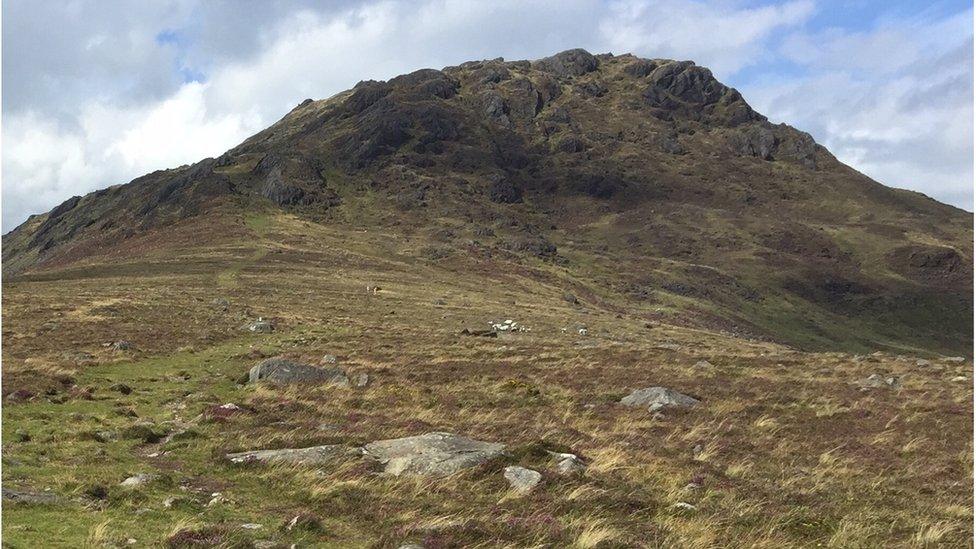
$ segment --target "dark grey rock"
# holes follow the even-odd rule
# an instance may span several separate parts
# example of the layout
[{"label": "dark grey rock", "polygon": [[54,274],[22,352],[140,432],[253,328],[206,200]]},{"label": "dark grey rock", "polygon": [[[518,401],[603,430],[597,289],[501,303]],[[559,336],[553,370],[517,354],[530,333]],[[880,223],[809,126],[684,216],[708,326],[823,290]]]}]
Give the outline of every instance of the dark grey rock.
[{"label": "dark grey rock", "polygon": [[585,50],[581,49],[572,49],[561,52],[550,57],[540,59],[532,63],[533,68],[544,72],[548,72],[560,78],[565,78],[579,76],[598,69],[599,61],[591,54]]},{"label": "dark grey rock", "polygon": [[776,147],[776,137],[770,128],[757,124],[742,128],[736,131],[729,136],[729,145],[733,152],[740,156],[749,156],[756,157],[767,160],[772,160],[774,151]]},{"label": "dark grey rock", "polygon": [[51,504],[56,502],[58,498],[55,494],[48,492],[42,492],[26,489],[9,489],[5,487],[2,490],[2,501],[11,504]]}]

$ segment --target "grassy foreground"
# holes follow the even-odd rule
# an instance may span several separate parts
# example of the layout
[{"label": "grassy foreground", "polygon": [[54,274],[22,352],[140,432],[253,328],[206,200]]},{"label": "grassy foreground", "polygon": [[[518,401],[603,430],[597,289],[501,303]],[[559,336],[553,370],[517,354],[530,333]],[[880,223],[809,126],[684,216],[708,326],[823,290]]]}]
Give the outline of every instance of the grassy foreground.
[{"label": "grassy foreground", "polygon": [[[249,221],[252,239],[181,250],[181,257],[80,267],[59,274],[7,282],[3,289],[3,488],[55,494],[53,503],[3,503],[4,547],[207,546],[395,547],[412,542],[428,547],[970,547],[972,536],[972,363],[929,357],[798,352],[782,346],[658,323],[584,298],[570,304],[547,278],[419,263],[386,250],[383,234],[289,232],[290,219]],[[391,478],[357,462],[322,469],[231,465],[221,457],[232,450],[352,444],[443,430],[508,445],[508,457],[445,479]],[[371,375],[367,388],[251,386],[237,380],[263,356],[283,355],[317,364],[324,354],[336,355],[342,368]],[[663,385],[702,399],[702,405],[657,416],[615,404],[632,389]],[[511,494],[500,470],[511,463],[542,471],[543,483],[525,497]],[[572,451],[589,464],[582,476],[556,476],[544,450]],[[457,334],[512,318],[531,330],[490,339]],[[874,373],[900,377],[900,387],[862,390],[852,383]],[[240,326],[260,316],[275,320],[272,334],[245,333]],[[154,475],[149,483],[129,489],[119,483],[138,472]],[[133,343],[127,351],[106,345],[122,339]],[[226,402],[241,408],[230,414],[221,410]]]}]

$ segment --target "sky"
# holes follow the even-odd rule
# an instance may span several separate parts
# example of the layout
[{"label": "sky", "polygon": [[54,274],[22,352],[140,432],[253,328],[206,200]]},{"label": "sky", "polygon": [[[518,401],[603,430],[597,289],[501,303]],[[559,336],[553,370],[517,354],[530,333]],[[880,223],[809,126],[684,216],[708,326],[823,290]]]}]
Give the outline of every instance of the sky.
[{"label": "sky", "polygon": [[425,67],[439,68],[479,58],[536,59],[570,48],[689,60],[710,68],[720,80],[739,89],[750,104],[774,122],[785,122],[810,133],[843,161],[888,186],[911,189],[973,211],[973,4],[965,1],[829,0],[563,0],[559,2],[446,0],[313,2],[305,0],[67,0],[56,2],[4,0],[2,10],[2,231],[9,231],[32,214],[44,212],[70,197],[130,180],[150,171],[192,163],[221,153],[269,125],[306,98],[325,98],[367,79],[384,79]]}]

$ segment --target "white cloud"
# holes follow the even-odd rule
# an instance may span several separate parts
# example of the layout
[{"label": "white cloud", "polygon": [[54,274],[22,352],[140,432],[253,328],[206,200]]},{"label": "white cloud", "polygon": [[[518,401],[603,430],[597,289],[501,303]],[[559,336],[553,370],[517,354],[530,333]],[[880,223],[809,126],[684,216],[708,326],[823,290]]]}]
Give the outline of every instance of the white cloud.
[{"label": "white cloud", "polygon": [[973,210],[973,38],[970,12],[933,20],[888,20],[872,30],[850,33],[836,28],[813,34],[796,34],[783,42],[784,56],[807,68],[802,76],[786,79],[761,79],[742,90],[756,108],[774,120],[786,121],[809,132],[844,162],[890,186],[918,190],[940,200]]},{"label": "white cloud", "polygon": [[814,12],[814,3],[809,0],[790,1],[778,6],[767,6],[752,8],[741,8],[734,5],[670,0],[659,1],[637,0],[624,0],[612,4],[609,16],[600,23],[601,32],[608,44],[617,52],[631,52],[657,57],[691,59],[709,68],[719,76],[727,76],[747,66],[763,62],[765,41],[774,31],[804,23]]}]

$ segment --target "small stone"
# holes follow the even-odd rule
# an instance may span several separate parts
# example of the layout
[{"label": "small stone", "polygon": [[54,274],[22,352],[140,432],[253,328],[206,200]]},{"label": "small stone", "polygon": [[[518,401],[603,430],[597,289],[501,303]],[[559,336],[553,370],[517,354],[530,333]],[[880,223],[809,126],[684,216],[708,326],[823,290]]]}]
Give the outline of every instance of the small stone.
[{"label": "small stone", "polygon": [[697,510],[697,507],[689,503],[685,502],[678,502],[673,505],[674,508],[685,511],[693,511]]},{"label": "small stone", "polygon": [[556,462],[555,471],[561,475],[570,475],[583,473],[586,469],[586,465],[579,457],[574,454],[568,453],[548,452]]},{"label": "small stone", "polygon": [[890,376],[888,377],[875,373],[862,380],[857,383],[862,390],[878,388],[896,388],[900,385],[899,378]]},{"label": "small stone", "polygon": [[120,483],[120,486],[131,488],[138,487],[147,484],[152,481],[155,477],[154,475],[144,473],[140,473],[129,477]]},{"label": "small stone", "polygon": [[181,496],[170,496],[163,501],[163,507],[168,508],[181,507],[190,505],[194,503],[192,499]]},{"label": "small stone", "polygon": [[337,359],[336,355],[330,354],[326,354],[320,359],[320,364],[335,364],[337,363]]},{"label": "small stone", "polygon": [[112,343],[112,348],[117,351],[125,351],[133,349],[133,344],[127,340],[120,340]]},{"label": "small stone", "polygon": [[244,329],[250,332],[255,333],[270,333],[274,331],[274,326],[271,322],[259,317],[257,320],[244,326]]},{"label": "small stone", "polygon": [[512,490],[518,494],[525,494],[531,491],[541,480],[542,476],[539,472],[526,468],[518,466],[509,466],[504,469],[503,476],[509,483]]},{"label": "small stone", "polygon": [[351,383],[353,387],[361,388],[365,387],[369,384],[370,380],[368,373],[360,373],[353,376]]},{"label": "small stone", "polygon": [[919,367],[927,367],[931,365],[931,361],[924,359],[920,359],[916,360],[915,365]]},{"label": "small stone", "polygon": [[953,382],[964,382],[968,380],[969,379],[965,376],[957,376],[953,378],[950,380]]},{"label": "small stone", "polygon": [[708,361],[703,359],[704,360],[700,360],[694,364],[695,369],[696,368],[705,369],[713,369],[714,367],[715,366]]},{"label": "small stone", "polygon": [[215,493],[212,498],[207,504],[207,507],[214,507],[221,504],[227,503],[229,500],[220,494],[219,493]]},{"label": "small stone", "polygon": [[309,513],[300,513],[291,519],[285,526],[285,531],[309,531],[309,532],[321,530],[322,526],[321,521],[315,516]]},{"label": "small stone", "polygon": [[263,528],[263,524],[251,523],[246,523],[241,525],[241,528],[251,530],[257,530]]},{"label": "small stone", "polygon": [[94,433],[93,438],[96,441],[102,443],[107,443],[118,439],[119,435],[117,431],[107,431],[99,431]]}]

